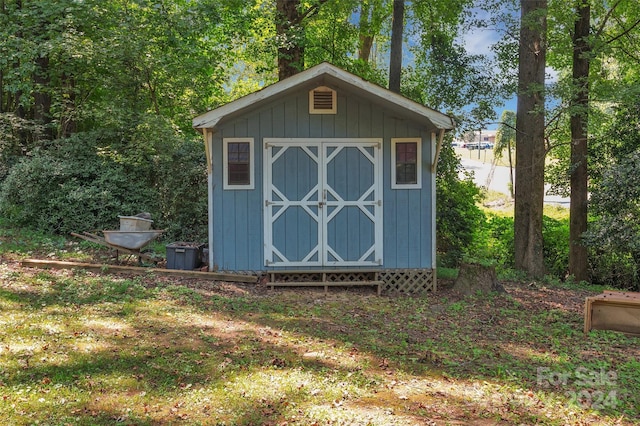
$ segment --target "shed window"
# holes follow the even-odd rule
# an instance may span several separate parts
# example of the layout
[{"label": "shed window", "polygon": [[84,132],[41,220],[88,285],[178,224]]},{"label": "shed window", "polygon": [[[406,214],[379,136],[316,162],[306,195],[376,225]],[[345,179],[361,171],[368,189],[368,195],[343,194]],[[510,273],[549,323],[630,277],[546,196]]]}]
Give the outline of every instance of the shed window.
[{"label": "shed window", "polygon": [[223,151],[224,171],[224,189],[254,189],[254,165],[253,142],[253,138],[224,138],[223,143],[224,147]]},{"label": "shed window", "polygon": [[328,87],[322,86],[309,92],[309,114],[336,114],[337,110],[336,91]]},{"label": "shed window", "polygon": [[394,168],[392,179],[392,188],[397,189],[417,189],[421,188],[421,138],[392,138],[392,164]]}]

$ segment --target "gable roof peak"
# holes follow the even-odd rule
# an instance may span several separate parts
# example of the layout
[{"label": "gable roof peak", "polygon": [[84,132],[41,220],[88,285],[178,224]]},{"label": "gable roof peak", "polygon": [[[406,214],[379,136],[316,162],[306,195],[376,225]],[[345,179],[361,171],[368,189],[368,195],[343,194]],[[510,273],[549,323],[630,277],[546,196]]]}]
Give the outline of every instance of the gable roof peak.
[{"label": "gable roof peak", "polygon": [[[455,127],[453,119],[447,115],[425,106],[362,78],[327,62],[323,62],[285,79],[265,87],[258,91],[237,99],[194,118],[192,124],[195,129],[213,128],[226,117],[262,102],[321,77],[328,77],[337,84],[347,86],[354,90],[374,98],[379,102],[397,108],[403,109],[426,119],[437,129],[450,130]],[[329,85],[326,81],[322,85]]]}]

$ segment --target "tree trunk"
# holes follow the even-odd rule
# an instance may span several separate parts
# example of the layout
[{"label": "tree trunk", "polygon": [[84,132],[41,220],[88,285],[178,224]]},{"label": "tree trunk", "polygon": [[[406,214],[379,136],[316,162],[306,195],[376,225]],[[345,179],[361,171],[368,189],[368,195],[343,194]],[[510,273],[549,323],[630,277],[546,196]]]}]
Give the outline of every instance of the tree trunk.
[{"label": "tree trunk", "polygon": [[62,77],[63,86],[66,93],[64,106],[65,105],[64,113],[61,114],[60,127],[58,137],[66,138],[77,132],[77,123],[76,118],[77,114],[76,107],[76,99],[75,78],[64,73]]},{"label": "tree trunk", "polygon": [[304,68],[304,49],[303,44],[300,39],[301,33],[300,23],[302,19],[299,9],[300,7],[300,0],[277,0],[276,5],[276,31],[278,39],[278,66],[279,80],[282,80],[299,72]]},{"label": "tree trunk", "polygon": [[510,186],[509,190],[511,199],[514,199],[514,189],[515,187],[514,182],[513,165],[511,140],[508,140],[507,144],[508,156],[509,165],[510,181]]},{"label": "tree trunk", "polygon": [[[0,113],[4,113],[5,111],[4,98],[4,74],[2,69],[0,69]],[[7,14],[6,13],[6,9],[5,0],[0,0],[0,13],[3,15]],[[8,104],[6,110],[8,111]]]},{"label": "tree trunk", "polygon": [[358,59],[368,63],[371,51],[373,43],[373,36],[371,33],[371,5],[368,1],[363,1],[360,8],[359,29],[359,36]]},{"label": "tree trunk", "polygon": [[472,264],[464,263],[460,265],[459,274],[452,289],[466,295],[472,295],[480,292],[484,293],[497,292],[503,293],[506,289],[498,282],[496,272],[494,266],[486,266],[478,264]]},{"label": "tree trunk", "polygon": [[393,14],[391,40],[390,58],[389,77],[389,90],[398,93],[400,93],[402,63],[402,46],[403,32],[404,10],[404,0],[394,0],[393,5]]},{"label": "tree trunk", "polygon": [[572,109],[573,113],[570,120],[571,140],[571,153],[570,184],[571,188],[570,203],[570,235],[569,258],[569,274],[574,276],[577,281],[586,281],[588,277],[588,255],[586,247],[581,243],[581,236],[587,229],[588,191],[588,173],[587,169],[588,147],[588,122],[590,51],[588,39],[590,32],[590,4],[579,1],[576,7],[578,19],[575,24],[575,29],[573,37],[573,82],[577,89],[576,95],[572,100]]},{"label": "tree trunk", "polygon": [[521,0],[521,23],[519,47],[518,94],[516,124],[516,173],[515,204],[515,267],[526,272],[533,277],[542,277],[545,273],[543,253],[542,225],[544,188],[544,131],[545,127],[544,104],[544,93],[546,50],[546,28],[547,0]]},{"label": "tree trunk", "polygon": [[33,95],[34,102],[33,111],[33,117],[36,121],[45,126],[45,134],[49,139],[53,139],[53,132],[50,126],[51,120],[50,112],[51,110],[51,97],[48,90],[50,84],[49,71],[49,59],[47,55],[36,59],[36,69],[33,76],[33,80],[35,88]]}]

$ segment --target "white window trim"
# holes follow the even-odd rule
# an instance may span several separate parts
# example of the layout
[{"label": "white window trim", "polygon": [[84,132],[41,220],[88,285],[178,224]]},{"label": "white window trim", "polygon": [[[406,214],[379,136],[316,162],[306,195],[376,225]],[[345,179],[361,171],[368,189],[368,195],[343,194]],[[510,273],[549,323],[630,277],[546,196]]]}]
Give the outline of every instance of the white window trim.
[{"label": "white window trim", "polygon": [[[244,137],[240,138],[223,138],[223,190],[251,190],[255,189],[255,166],[254,143],[254,138]],[[233,184],[229,184],[228,179],[228,147],[229,143],[236,143],[239,142],[249,142],[249,163],[250,183],[245,185]]]},{"label": "white window trim", "polygon": [[[422,185],[422,139],[418,137],[412,138],[391,138],[391,189],[421,189]],[[398,184],[396,181],[396,143],[405,143],[407,142],[415,142],[417,145],[417,171],[416,169],[417,177],[417,183],[413,184]]]}]

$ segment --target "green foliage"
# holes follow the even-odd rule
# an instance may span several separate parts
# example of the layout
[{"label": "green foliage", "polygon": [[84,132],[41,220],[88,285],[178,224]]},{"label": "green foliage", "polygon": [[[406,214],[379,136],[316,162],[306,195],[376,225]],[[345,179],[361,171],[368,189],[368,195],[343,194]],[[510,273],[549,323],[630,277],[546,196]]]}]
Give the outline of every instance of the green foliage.
[{"label": "green foliage", "polygon": [[506,151],[506,156],[511,158],[516,156],[509,152],[509,150],[515,151],[516,133],[516,115],[514,111],[504,110],[500,118],[500,121],[496,133],[494,152],[496,159],[501,159],[503,156],[503,152]]},{"label": "green foliage", "polygon": [[545,214],[543,217],[542,229],[544,246],[543,247],[545,266],[546,272],[558,278],[563,278],[567,275],[569,247],[569,221],[567,217],[559,219],[553,218]]},{"label": "green foliage", "polygon": [[[597,192],[592,194],[592,203],[593,213],[597,219],[591,222],[588,230],[584,236],[585,243],[590,247],[599,263],[600,269],[598,273],[600,279],[610,276],[617,276],[616,287],[639,288],[638,272],[640,265],[640,149],[634,152],[625,156],[605,172]],[[608,282],[603,282],[603,284],[615,284]],[[624,279],[620,279],[620,275],[624,275]]]},{"label": "green foliage", "polygon": [[484,215],[476,204],[480,196],[479,190],[468,175],[464,180],[458,179],[459,163],[449,143],[444,143],[440,156],[437,173],[436,194],[437,215],[436,219],[437,233],[437,249],[441,266],[456,267],[474,239],[474,235],[484,219]]},{"label": "green foliage", "polygon": [[188,140],[177,146],[164,161],[158,172],[158,183],[157,187],[161,210],[159,222],[166,231],[166,236],[174,240],[187,241],[205,241],[207,237],[208,222],[207,209],[207,180],[205,158],[201,140]]},{"label": "green foliage", "polygon": [[104,229],[117,229],[118,215],[131,215],[144,211],[150,212],[156,221],[155,227],[168,229],[168,237],[201,237],[206,227],[202,222],[206,220],[206,179],[202,148],[193,138],[184,138],[164,120],[151,116],[132,128],[119,131],[101,131],[82,133],[60,140],[49,151],[37,150],[31,156],[23,158],[11,171],[0,187],[0,213],[15,225],[61,234]]},{"label": "green foliage", "polygon": [[512,216],[503,216],[493,213],[488,215],[488,219],[485,226],[486,230],[484,234],[486,239],[481,242],[487,247],[489,257],[495,260],[496,265],[501,269],[508,269],[514,267],[514,221]]},{"label": "green foliage", "polygon": [[584,236],[584,242],[589,249],[593,283],[634,290],[640,288],[639,270],[640,266],[640,229],[638,225],[640,218],[640,168],[637,163],[640,159],[640,136],[637,129],[640,124],[640,103],[636,100],[640,87],[636,82],[626,86],[629,98],[607,111],[610,119],[594,139],[591,150],[594,164],[590,172],[591,186],[590,212],[591,218],[587,232]]},{"label": "green foliage", "polygon": [[65,141],[75,144],[73,152],[60,148],[46,152],[41,150],[19,162],[11,171],[0,190],[0,212],[9,220],[19,226],[35,228],[45,231],[64,234],[74,231],[105,229],[114,229],[118,215],[136,210],[149,210],[148,201],[153,199],[151,189],[139,186],[137,181],[129,176],[125,167],[95,153],[89,155],[83,149],[88,149],[83,138],[94,136],[90,134],[76,136]]},{"label": "green foliage", "polygon": [[[495,212],[486,213],[487,218],[477,230],[467,256],[477,262],[494,264],[501,274],[514,268],[514,218],[510,215],[506,215]],[[566,276],[568,261],[568,245],[569,225],[568,212],[557,215],[544,214],[543,219],[543,231],[545,270],[554,277],[562,278]]]},{"label": "green foliage", "polygon": [[13,165],[17,163],[19,159],[30,152],[38,145],[36,141],[45,139],[44,134],[44,126],[32,120],[21,118],[15,114],[11,113],[0,113],[0,182],[4,179]]},{"label": "green foliage", "polygon": [[474,3],[467,0],[445,1],[413,2],[411,9],[413,36],[418,41],[409,48],[415,56],[413,67],[406,68],[403,77],[407,82],[408,92],[419,93],[419,98],[426,104],[440,110],[451,111],[457,116],[463,118],[460,124],[461,130],[476,129],[484,123],[495,121],[495,113],[493,107],[502,103],[504,98],[511,96],[503,75],[494,72],[496,65],[486,55],[470,53],[460,41],[460,35],[491,25],[484,12],[481,17],[475,15],[470,6]]}]

